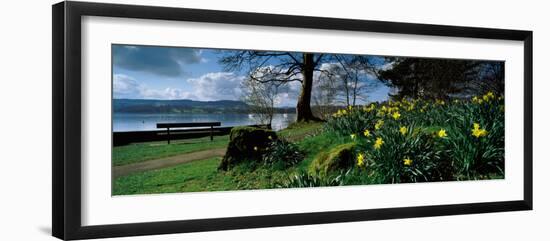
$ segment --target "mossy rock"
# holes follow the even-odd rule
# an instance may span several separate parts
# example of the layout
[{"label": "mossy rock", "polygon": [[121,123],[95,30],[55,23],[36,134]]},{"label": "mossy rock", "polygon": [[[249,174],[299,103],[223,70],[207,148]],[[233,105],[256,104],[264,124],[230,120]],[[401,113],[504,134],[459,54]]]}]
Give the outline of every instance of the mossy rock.
[{"label": "mossy rock", "polygon": [[270,142],[277,140],[277,135],[274,131],[256,127],[234,127],[230,133],[230,140],[225,154],[218,168],[220,170],[228,170],[233,166],[243,162],[260,162],[264,153]]},{"label": "mossy rock", "polygon": [[328,150],[319,153],[312,162],[309,167],[309,171],[313,173],[318,174],[325,175],[331,173],[336,172],[350,168],[354,166],[354,150],[357,143],[345,143],[347,144],[342,144]]}]

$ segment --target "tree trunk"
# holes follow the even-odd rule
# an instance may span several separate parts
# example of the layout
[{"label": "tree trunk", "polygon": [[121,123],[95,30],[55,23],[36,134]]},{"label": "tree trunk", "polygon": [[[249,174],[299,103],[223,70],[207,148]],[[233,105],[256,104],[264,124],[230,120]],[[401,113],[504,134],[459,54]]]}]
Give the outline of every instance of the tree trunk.
[{"label": "tree trunk", "polygon": [[297,121],[304,121],[319,120],[314,117],[311,108],[310,104],[312,87],[313,81],[314,66],[313,55],[312,53],[303,53],[303,63],[302,72],[303,78],[302,85],[302,89],[299,97],[297,103],[296,111],[297,115]]}]

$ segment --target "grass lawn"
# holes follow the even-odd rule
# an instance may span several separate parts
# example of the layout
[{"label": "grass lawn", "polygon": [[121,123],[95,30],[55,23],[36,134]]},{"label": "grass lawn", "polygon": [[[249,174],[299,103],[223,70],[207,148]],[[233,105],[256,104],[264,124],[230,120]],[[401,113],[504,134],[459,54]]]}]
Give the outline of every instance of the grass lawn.
[{"label": "grass lawn", "polygon": [[200,160],[167,168],[137,173],[115,179],[113,195],[143,194],[162,193],[189,192],[212,191],[259,189],[272,188],[274,183],[287,177],[289,170],[271,170],[264,168],[250,169],[244,166],[240,166],[224,173],[217,170],[221,158],[211,158],[213,159]]},{"label": "grass lawn", "polygon": [[166,142],[158,142],[138,143],[122,146],[114,147],[112,154],[113,165],[116,166],[124,165],[159,158],[182,154],[199,151],[218,148],[223,148],[227,146],[229,139],[228,135],[223,136],[215,136],[213,141],[210,141],[210,137],[199,138],[195,139],[173,141],[169,146]]},{"label": "grass lawn", "polygon": [[298,123],[293,123],[286,128],[278,132],[277,131],[278,136],[286,139],[290,141],[298,141],[303,139],[309,136],[312,136],[321,132],[322,132],[323,122],[300,122]]},{"label": "grass lawn", "polygon": [[[222,158],[214,158],[186,163],[172,167],[132,174],[117,178],[114,184],[113,195],[161,193],[215,191],[257,189],[275,188],[277,184],[285,181],[293,174],[300,171],[307,171],[309,164],[320,150],[337,145],[343,140],[337,137],[328,135],[324,133],[318,134],[322,127],[322,123],[311,123],[292,126],[278,133],[279,135],[289,139],[296,140],[301,149],[307,150],[306,157],[302,162],[295,166],[287,169],[261,166],[255,168],[244,165],[237,166],[226,172],[218,171],[217,168]],[[149,144],[145,146],[156,153],[162,153],[168,155],[166,151],[159,151],[167,148],[160,148]],[[171,153],[180,153],[196,151],[198,147],[184,149],[180,147],[179,152],[175,151]],[[127,159],[141,156],[136,153],[126,153]],[[227,142],[227,136],[222,139],[214,141],[223,144]],[[139,149],[140,144],[135,144],[132,149]],[[212,148],[210,146],[203,149]]]}]

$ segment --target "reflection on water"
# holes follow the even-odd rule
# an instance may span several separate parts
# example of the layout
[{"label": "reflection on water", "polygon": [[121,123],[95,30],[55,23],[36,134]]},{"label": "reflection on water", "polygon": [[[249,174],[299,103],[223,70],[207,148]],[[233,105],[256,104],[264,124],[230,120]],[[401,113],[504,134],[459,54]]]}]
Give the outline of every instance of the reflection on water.
[{"label": "reflection on water", "polygon": [[[157,130],[156,123],[177,122],[221,122],[222,127],[261,124],[257,118],[252,114],[145,114],[123,113],[114,113],[113,118],[113,132],[126,131],[134,131]],[[275,130],[285,129],[289,124],[295,121],[295,114],[288,114],[275,114],[272,123],[272,128]]]}]

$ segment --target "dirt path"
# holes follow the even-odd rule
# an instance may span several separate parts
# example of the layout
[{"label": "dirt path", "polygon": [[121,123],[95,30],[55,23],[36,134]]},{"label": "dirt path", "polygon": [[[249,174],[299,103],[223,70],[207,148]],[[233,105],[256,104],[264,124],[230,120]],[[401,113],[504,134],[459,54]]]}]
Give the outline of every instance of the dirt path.
[{"label": "dirt path", "polygon": [[221,157],[226,153],[226,148],[219,148],[217,149],[213,149],[182,154],[174,156],[156,159],[142,162],[119,166],[115,166],[113,169],[113,178],[124,176],[135,172],[151,170],[163,168],[172,166],[197,160],[201,160],[216,157]]}]

